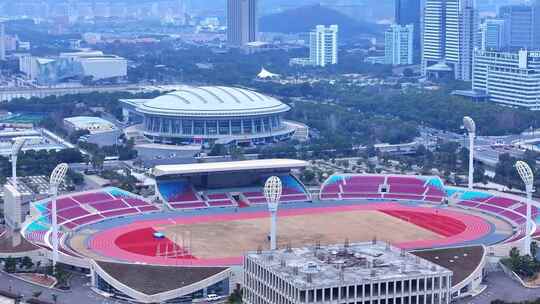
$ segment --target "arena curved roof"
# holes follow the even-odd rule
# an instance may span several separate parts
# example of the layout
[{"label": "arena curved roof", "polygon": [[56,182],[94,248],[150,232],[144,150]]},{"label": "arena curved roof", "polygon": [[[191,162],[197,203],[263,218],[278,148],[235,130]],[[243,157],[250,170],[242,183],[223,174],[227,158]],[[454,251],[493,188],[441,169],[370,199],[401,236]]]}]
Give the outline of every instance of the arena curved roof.
[{"label": "arena curved roof", "polygon": [[276,114],[289,111],[290,107],[275,98],[255,92],[250,90],[238,88],[217,86],[206,86],[202,87],[188,87],[160,96],[156,98],[137,102],[137,111],[142,113],[162,115],[209,116],[232,116]]}]

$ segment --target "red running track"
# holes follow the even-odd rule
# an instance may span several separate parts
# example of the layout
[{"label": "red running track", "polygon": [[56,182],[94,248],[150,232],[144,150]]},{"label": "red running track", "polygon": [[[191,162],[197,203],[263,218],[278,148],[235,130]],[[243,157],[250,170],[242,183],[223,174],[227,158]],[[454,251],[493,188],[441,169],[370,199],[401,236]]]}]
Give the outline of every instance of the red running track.
[{"label": "red running track", "polygon": [[436,233],[442,236],[448,237],[456,235],[465,231],[466,225],[456,218],[440,214],[433,215],[433,214],[424,212],[400,210],[380,210],[382,212],[408,222],[415,224],[415,225],[426,229]]},{"label": "red running track", "polygon": [[[176,245],[169,240],[159,240],[153,239],[153,233],[162,226],[169,226],[173,224],[185,224],[253,219],[267,217],[269,212],[263,211],[256,212],[228,213],[187,217],[179,217],[172,219],[143,220],[130,224],[113,228],[96,233],[89,241],[89,248],[102,256],[122,261],[137,262],[159,265],[174,265],[219,266],[240,265],[243,257],[200,259],[190,256],[164,256],[162,251],[165,246],[161,247],[161,255],[156,257],[157,247],[157,242],[169,242],[169,249]],[[376,203],[370,204],[292,209],[283,209],[279,211],[279,216],[288,216],[366,210],[377,210],[415,224],[436,233],[443,238],[402,242],[394,245],[406,249],[429,248],[454,245],[482,238],[491,232],[491,225],[485,220],[477,216],[444,209],[421,207],[409,207],[394,203]],[[177,244],[176,250],[182,250]]]}]

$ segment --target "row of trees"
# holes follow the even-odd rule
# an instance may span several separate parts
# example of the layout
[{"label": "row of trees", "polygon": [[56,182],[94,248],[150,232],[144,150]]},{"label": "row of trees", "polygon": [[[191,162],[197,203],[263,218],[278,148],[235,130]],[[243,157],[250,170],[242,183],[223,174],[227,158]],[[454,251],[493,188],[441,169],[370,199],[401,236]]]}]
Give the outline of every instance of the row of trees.
[{"label": "row of trees", "polygon": [[538,244],[535,242],[531,242],[531,255],[521,255],[519,250],[515,247],[512,248],[509,254],[509,257],[500,261],[521,277],[526,279],[535,277],[540,271],[540,262],[537,258],[538,248]]}]

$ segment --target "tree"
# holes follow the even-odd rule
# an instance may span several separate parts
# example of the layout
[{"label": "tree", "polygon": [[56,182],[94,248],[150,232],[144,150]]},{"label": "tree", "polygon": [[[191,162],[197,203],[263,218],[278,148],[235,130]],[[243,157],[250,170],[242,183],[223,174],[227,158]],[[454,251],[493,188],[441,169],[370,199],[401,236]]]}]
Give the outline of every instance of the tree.
[{"label": "tree", "polygon": [[13,273],[16,272],[17,268],[17,263],[16,259],[12,257],[9,257],[5,259],[4,270],[9,273]]},{"label": "tree", "polygon": [[27,256],[26,256],[22,259],[21,263],[21,267],[22,267],[28,270],[29,269],[31,269],[34,265],[31,258]]},{"label": "tree", "polygon": [[231,158],[234,160],[244,160],[245,158],[243,151],[241,148],[234,146],[236,147],[231,147],[230,152]]},{"label": "tree", "polygon": [[403,76],[406,77],[410,77],[414,76],[414,71],[410,68],[405,68],[403,71]]},{"label": "tree", "polygon": [[91,157],[91,161],[92,165],[93,168],[100,171],[103,170],[103,167],[105,159],[104,155],[100,154],[96,154]]},{"label": "tree", "polygon": [[316,176],[314,172],[312,170],[306,169],[302,172],[301,178],[304,182],[309,184],[310,183],[314,180]]},{"label": "tree", "polygon": [[38,298],[42,295],[42,291],[35,291],[33,292],[32,293],[32,297],[34,298]]}]

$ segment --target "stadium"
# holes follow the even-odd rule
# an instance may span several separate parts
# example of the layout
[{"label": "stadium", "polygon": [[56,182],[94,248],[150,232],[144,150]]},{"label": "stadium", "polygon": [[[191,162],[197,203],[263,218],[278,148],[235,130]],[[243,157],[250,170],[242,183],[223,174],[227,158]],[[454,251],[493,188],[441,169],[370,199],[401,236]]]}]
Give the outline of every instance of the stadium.
[{"label": "stadium", "polygon": [[[521,245],[525,236],[526,206],[524,198],[503,193],[446,186],[438,176],[367,174],[332,174],[318,190],[309,190],[293,175],[309,164],[301,160],[273,159],[231,162],[156,166],[154,172],[158,199],[151,201],[117,188],[107,188],[79,193],[68,193],[58,197],[59,262],[90,273],[94,290],[105,295],[142,303],[173,303],[203,298],[208,294],[227,295],[243,283],[243,257],[247,251],[268,250],[269,215],[263,191],[264,181],[271,176],[280,177],[283,186],[278,215],[278,248],[284,248],[355,242],[384,242],[455,271],[451,288],[453,299],[481,293],[484,267],[489,256],[506,256],[511,247]],[[15,247],[6,246],[5,241],[0,242],[0,256],[30,255],[51,257],[51,199],[46,199],[32,203],[31,214],[21,227],[22,241]],[[538,222],[538,208],[534,205],[533,216]]]},{"label": "stadium", "polygon": [[124,117],[125,121],[141,122],[140,131],[147,138],[156,143],[177,144],[212,143],[246,145],[272,143],[289,139],[301,125],[297,123],[283,120],[282,116],[290,110],[289,106],[274,98],[246,89],[228,87],[209,86],[205,87],[189,87],[163,95],[153,99],[136,99],[122,100]]}]

